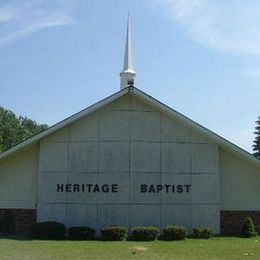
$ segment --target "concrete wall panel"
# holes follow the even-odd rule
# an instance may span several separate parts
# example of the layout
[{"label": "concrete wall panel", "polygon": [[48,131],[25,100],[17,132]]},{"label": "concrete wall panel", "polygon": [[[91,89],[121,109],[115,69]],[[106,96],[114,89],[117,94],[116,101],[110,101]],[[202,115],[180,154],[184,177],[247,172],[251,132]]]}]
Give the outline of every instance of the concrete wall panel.
[{"label": "concrete wall panel", "polygon": [[67,143],[41,143],[40,146],[39,168],[40,173],[41,172],[48,171],[52,172],[55,171],[66,171],[67,165],[67,159],[68,161],[67,153],[68,147]]},{"label": "concrete wall panel", "polygon": [[210,204],[215,203],[213,204],[219,203],[219,175],[215,174],[193,174],[191,184],[192,182],[191,199],[192,203],[203,203]]},{"label": "concrete wall panel", "polygon": [[183,172],[184,173],[188,173],[191,171],[190,148],[190,144],[170,143],[163,143],[162,146],[162,170],[163,172],[172,173],[179,173]]},{"label": "concrete wall panel", "polygon": [[214,233],[218,234],[220,231],[220,215],[219,206],[217,205],[193,205],[192,208],[192,227],[201,226],[209,226],[213,228]]},{"label": "concrete wall panel", "polygon": [[144,203],[149,204],[160,203],[161,199],[161,193],[153,192],[141,192],[140,186],[143,184],[150,185],[148,186],[152,185],[161,184],[161,177],[160,173],[142,173],[138,172],[140,173],[131,173],[130,178],[130,203]]},{"label": "concrete wall panel", "polygon": [[100,139],[103,140],[110,140],[108,141],[115,140],[124,140],[128,141],[129,137],[129,112],[127,111],[102,111],[100,114]]},{"label": "concrete wall panel", "polygon": [[97,225],[97,205],[71,204],[68,205],[67,214],[67,218],[69,226],[87,226],[92,228],[96,230],[98,228]]},{"label": "concrete wall panel", "polygon": [[160,227],[161,225],[161,206],[160,204],[156,205],[152,205],[142,204],[140,205],[131,205],[130,208],[130,226],[134,227],[135,226],[155,226]]},{"label": "concrete wall panel", "polygon": [[60,222],[65,224],[66,225],[67,225],[66,216],[66,211],[67,205],[65,204],[48,204],[42,203],[37,205],[37,222],[52,221]]},{"label": "concrete wall panel", "polygon": [[69,146],[69,151],[68,170],[71,172],[97,172],[98,170],[98,143],[96,142],[85,142],[81,143],[70,143]]},{"label": "concrete wall panel", "polygon": [[168,225],[181,225],[185,226],[189,228],[189,233],[193,232],[192,231],[191,225],[192,221],[192,210],[190,205],[163,205],[162,208],[162,227],[164,227]]},{"label": "concrete wall panel", "polygon": [[64,192],[57,192],[57,184],[65,184],[66,182],[66,175],[59,173],[54,172],[51,172],[47,173],[39,173],[38,178],[38,191],[37,204],[44,203],[66,203],[66,193]]},{"label": "concrete wall panel", "polygon": [[[171,187],[169,187],[169,192],[167,193],[164,188],[164,190],[162,193],[162,203],[174,203],[172,204],[179,203],[184,204],[191,203],[191,190],[195,188],[193,187],[188,187],[184,185],[191,185],[191,179],[190,175],[186,174],[185,175],[179,174],[162,174],[162,184],[171,185]],[[182,186],[178,188],[178,185]]]},{"label": "concrete wall panel", "polygon": [[120,225],[128,227],[129,225],[129,206],[127,205],[98,205],[98,221],[99,229],[112,225]]},{"label": "concrete wall panel", "polygon": [[[67,203],[77,203],[86,204],[93,203],[97,203],[98,199],[98,194],[88,190],[90,188],[85,186],[83,191],[82,192],[82,187],[79,187],[80,191],[79,192],[75,189],[71,188],[71,192],[68,192],[66,195],[67,199]],[[85,174],[69,173],[67,177],[67,183],[72,184],[88,184],[93,185],[98,183],[98,175],[96,174]]]},{"label": "concrete wall panel", "polygon": [[128,176],[126,177],[125,178],[125,174],[121,174],[120,173],[116,174],[100,174],[98,177],[98,183],[103,184],[107,184],[111,185],[113,184],[117,184],[117,192],[111,192],[111,191],[107,193],[105,192],[100,192],[97,197],[98,197],[98,203],[109,203],[113,204],[122,203],[129,203],[129,180]]},{"label": "concrete wall panel", "polygon": [[73,142],[90,141],[94,141],[98,140],[98,136],[99,118],[99,112],[95,112],[74,123],[70,126],[70,141]]},{"label": "concrete wall panel", "polygon": [[117,172],[124,173],[128,173],[129,171],[129,143],[127,142],[101,142],[100,145],[99,167],[99,169],[100,173]]},{"label": "concrete wall panel", "polygon": [[188,128],[182,125],[176,121],[171,119],[167,116],[166,115],[162,115],[162,141],[167,142],[183,142],[188,143],[190,140],[190,132]]},{"label": "concrete wall panel", "polygon": [[160,155],[161,151],[160,147],[160,143],[156,143],[136,142],[132,142],[130,145],[130,171],[137,172],[160,172],[161,166]]},{"label": "concrete wall panel", "polygon": [[49,143],[62,142],[68,142],[69,136],[69,127],[66,127],[57,132],[47,137],[40,141],[44,143],[45,142]]},{"label": "concrete wall panel", "polygon": [[130,123],[131,121],[130,127],[131,131],[130,132],[130,139],[136,141],[152,141],[152,142],[161,140],[161,124],[160,113],[156,112],[150,112],[132,111],[130,115]]},{"label": "concrete wall panel", "polygon": [[219,159],[218,154],[218,146],[213,144],[192,144],[191,148],[192,172],[199,173],[218,173],[219,169],[218,168]]}]

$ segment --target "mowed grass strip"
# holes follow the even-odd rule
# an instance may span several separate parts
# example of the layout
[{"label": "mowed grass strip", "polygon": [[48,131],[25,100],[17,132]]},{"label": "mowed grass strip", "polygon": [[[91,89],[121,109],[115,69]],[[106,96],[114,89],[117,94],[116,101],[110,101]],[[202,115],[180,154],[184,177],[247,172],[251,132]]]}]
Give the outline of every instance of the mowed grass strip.
[{"label": "mowed grass strip", "polygon": [[168,242],[164,241],[142,242],[130,242],[126,241],[118,242],[90,241],[46,241],[26,240],[4,239],[0,239],[0,259],[76,259],[161,259],[248,259],[260,259],[260,237],[247,239],[243,238],[229,237],[217,237],[209,240],[195,239],[187,239],[184,241],[176,241]]}]

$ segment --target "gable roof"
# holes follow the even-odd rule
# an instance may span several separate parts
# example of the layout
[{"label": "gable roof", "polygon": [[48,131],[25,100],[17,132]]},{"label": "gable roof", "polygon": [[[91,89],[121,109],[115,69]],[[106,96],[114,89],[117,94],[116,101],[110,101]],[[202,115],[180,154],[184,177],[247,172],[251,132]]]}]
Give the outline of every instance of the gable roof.
[{"label": "gable roof", "polygon": [[179,121],[188,127],[195,130],[214,142],[220,145],[224,149],[236,154],[257,166],[260,167],[260,160],[257,159],[248,152],[211,131],[166,105],[155,99],[149,95],[135,87],[130,86],[94,104],[64,120],[56,124],[44,131],[26,140],[7,150],[0,154],[0,161],[6,158],[27,147],[36,143],[42,139],[67,126],[87,115],[110,103],[123,96],[127,94],[137,97],[164,112],[169,116]]}]

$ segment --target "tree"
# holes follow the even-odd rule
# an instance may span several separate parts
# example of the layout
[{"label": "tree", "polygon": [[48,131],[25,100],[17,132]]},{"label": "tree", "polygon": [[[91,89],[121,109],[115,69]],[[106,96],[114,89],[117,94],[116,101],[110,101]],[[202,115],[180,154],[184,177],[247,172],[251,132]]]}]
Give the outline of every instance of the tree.
[{"label": "tree", "polygon": [[17,117],[12,111],[4,109],[3,107],[0,107],[0,152],[1,152],[12,147],[17,144],[34,135],[48,128],[48,125],[44,124],[38,124],[34,121],[26,117],[22,117],[22,116]]},{"label": "tree", "polygon": [[254,143],[253,146],[253,152],[254,150],[253,155],[258,159],[260,159],[260,118],[259,116],[257,122],[256,120],[256,125],[254,133],[255,135],[255,140],[252,142]]}]

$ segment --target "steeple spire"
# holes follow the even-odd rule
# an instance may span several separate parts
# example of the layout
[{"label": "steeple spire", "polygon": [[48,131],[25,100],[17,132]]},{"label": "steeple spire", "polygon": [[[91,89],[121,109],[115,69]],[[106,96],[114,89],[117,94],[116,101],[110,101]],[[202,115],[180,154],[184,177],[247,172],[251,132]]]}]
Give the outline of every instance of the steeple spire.
[{"label": "steeple spire", "polygon": [[120,73],[121,83],[120,89],[122,90],[130,85],[134,85],[134,78],[136,74],[133,68],[132,54],[131,35],[130,20],[129,15],[128,13],[127,30],[126,38],[125,51],[124,64],[123,71]]}]

